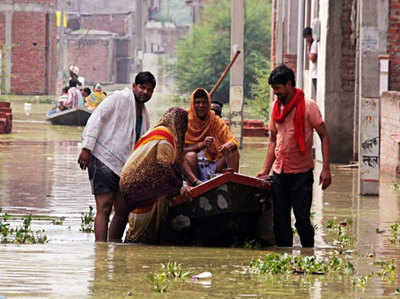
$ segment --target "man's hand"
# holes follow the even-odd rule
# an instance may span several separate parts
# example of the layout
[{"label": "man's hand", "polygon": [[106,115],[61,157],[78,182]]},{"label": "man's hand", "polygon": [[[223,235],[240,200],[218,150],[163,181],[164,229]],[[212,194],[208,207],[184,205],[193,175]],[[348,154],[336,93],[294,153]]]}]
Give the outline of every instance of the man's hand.
[{"label": "man's hand", "polygon": [[325,190],[331,183],[331,175],[329,167],[323,167],[323,168],[320,175],[320,180],[319,184],[322,185],[322,190]]},{"label": "man's hand", "polygon": [[232,142],[227,142],[229,143],[226,143],[222,145],[218,148],[218,151],[224,154],[228,153],[235,150],[236,149],[236,145]]},{"label": "man's hand", "polygon": [[262,172],[257,173],[256,177],[259,179],[266,180],[268,179],[269,175],[269,174],[264,171],[260,171]]},{"label": "man's hand", "polygon": [[90,159],[91,155],[90,150],[83,148],[82,149],[78,159],[78,164],[79,164],[81,169],[84,170],[88,167],[90,163]]},{"label": "man's hand", "polygon": [[210,136],[207,136],[202,143],[202,148],[206,148],[207,149],[211,147],[214,142],[214,138]]},{"label": "man's hand", "polygon": [[192,187],[188,186],[189,185],[185,185],[181,187],[180,191],[180,195],[184,196],[187,201],[192,201],[191,193]]}]

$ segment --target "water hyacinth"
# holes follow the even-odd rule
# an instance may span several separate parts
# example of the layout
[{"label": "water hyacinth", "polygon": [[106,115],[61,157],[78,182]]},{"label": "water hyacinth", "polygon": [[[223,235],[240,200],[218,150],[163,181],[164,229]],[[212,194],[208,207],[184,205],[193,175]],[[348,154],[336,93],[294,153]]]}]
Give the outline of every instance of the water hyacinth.
[{"label": "water hyacinth", "polygon": [[348,261],[344,261],[343,259],[335,255],[331,255],[330,257],[324,258],[313,256],[295,256],[285,253],[283,254],[271,253],[266,255],[263,259],[252,260],[247,270],[248,273],[257,274],[289,274],[293,273],[302,274],[325,274],[331,272],[340,272],[350,274],[354,272],[354,265]]}]

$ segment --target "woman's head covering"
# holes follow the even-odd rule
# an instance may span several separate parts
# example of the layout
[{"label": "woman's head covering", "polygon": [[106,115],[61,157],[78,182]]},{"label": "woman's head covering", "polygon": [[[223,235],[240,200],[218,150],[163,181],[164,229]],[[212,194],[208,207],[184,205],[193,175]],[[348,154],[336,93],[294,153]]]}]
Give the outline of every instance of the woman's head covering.
[{"label": "woman's head covering", "polygon": [[[207,149],[206,155],[209,160],[214,160],[221,155],[217,149],[222,145],[230,141],[234,142],[238,147],[238,143],[234,137],[233,137],[228,128],[222,119],[215,115],[214,111],[211,110],[211,98],[209,94],[206,90],[202,88],[197,88],[192,94],[190,104],[190,108],[188,112],[188,128],[185,137],[185,143],[189,144],[193,144],[198,143],[202,141],[208,136],[214,137],[214,142],[211,148]],[[204,119],[200,119],[197,115],[194,104],[195,95],[200,91],[205,92],[208,99],[209,109],[208,113]]]},{"label": "woman's head covering", "polygon": [[179,165],[180,157],[183,151],[184,141],[184,137],[187,126],[187,113],[184,109],[177,107],[172,107],[165,112],[156,126],[139,139],[131,155],[125,164],[121,172],[120,179],[120,190],[122,195],[126,200],[134,203],[138,206],[155,199],[160,196],[166,195],[175,192],[182,186],[182,178]]},{"label": "woman's head covering", "polygon": [[169,128],[171,132],[174,137],[178,155],[182,154],[185,141],[185,134],[187,130],[188,124],[188,112],[183,109],[179,107],[172,107],[167,110],[163,115],[160,120],[155,127],[163,126]]},{"label": "woman's head covering", "polygon": [[100,83],[97,83],[94,88],[94,92],[95,91],[99,92],[102,91],[102,87]]}]

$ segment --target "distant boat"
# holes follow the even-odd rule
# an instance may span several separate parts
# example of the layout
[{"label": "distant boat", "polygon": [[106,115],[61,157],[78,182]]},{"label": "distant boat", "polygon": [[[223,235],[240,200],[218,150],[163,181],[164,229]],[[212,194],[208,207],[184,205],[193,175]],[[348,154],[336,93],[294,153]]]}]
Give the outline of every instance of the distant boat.
[{"label": "distant boat", "polygon": [[85,108],[79,107],[80,108],[70,109],[53,113],[51,115],[49,112],[46,116],[46,120],[50,121],[53,125],[58,125],[81,126],[85,126],[92,112],[89,110]]}]

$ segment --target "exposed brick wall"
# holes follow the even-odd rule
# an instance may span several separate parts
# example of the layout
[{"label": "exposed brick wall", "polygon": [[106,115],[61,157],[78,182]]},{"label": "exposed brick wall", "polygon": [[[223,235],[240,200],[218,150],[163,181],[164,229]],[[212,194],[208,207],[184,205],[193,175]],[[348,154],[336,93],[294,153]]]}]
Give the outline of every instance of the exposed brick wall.
[{"label": "exposed brick wall", "polygon": [[[81,15],[81,28],[87,29],[91,29],[107,31],[116,33],[123,36],[128,34],[129,30],[129,18],[131,18],[131,15],[123,14],[112,14],[108,15]],[[132,22],[132,26],[136,26],[134,22]],[[132,28],[133,30],[136,28]]]},{"label": "exposed brick wall", "polygon": [[2,48],[5,43],[5,14],[0,12],[0,49]]},{"label": "exposed brick wall", "polygon": [[273,0],[272,9],[272,17],[271,44],[271,69],[273,69],[276,64],[276,50],[277,34],[276,30],[277,20],[277,4],[278,0]]},{"label": "exposed brick wall", "polygon": [[18,11],[13,13],[12,26],[12,40],[13,44],[12,53],[12,63],[11,92],[17,94],[26,94],[24,93],[40,94],[46,92],[46,14],[39,12],[24,12]]},{"label": "exposed brick wall", "polygon": [[68,61],[72,64],[79,66],[81,76],[85,77],[85,81],[89,83],[102,82],[110,82],[109,77],[109,73],[114,71],[115,66],[110,70],[108,66],[109,52],[109,44],[110,40],[102,40],[68,40],[67,49],[68,47]]},{"label": "exposed brick wall", "polygon": [[381,108],[380,149],[380,171],[393,177],[396,175],[396,168],[399,164],[399,143],[390,135],[395,134],[400,134],[400,92],[385,92],[380,98]]},{"label": "exposed brick wall", "polygon": [[48,93],[51,94],[55,94],[56,92],[56,88],[57,66],[57,41],[56,43],[57,38],[56,15],[54,14],[50,14],[49,16],[50,20],[49,24],[48,49],[49,60],[48,61],[48,73],[47,75],[49,79]]},{"label": "exposed brick wall", "polygon": [[341,77],[342,87],[344,92],[354,92],[355,84],[355,69],[356,49],[356,45],[352,38],[351,19],[353,0],[343,0],[342,5],[341,27],[342,31],[342,44],[341,46],[342,50],[341,73]]},{"label": "exposed brick wall", "polygon": [[389,89],[392,90],[400,91],[400,0],[390,0],[389,9],[390,9],[389,16],[388,44],[388,53],[391,57],[390,63],[389,84]]}]

